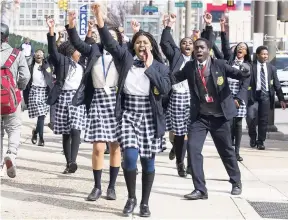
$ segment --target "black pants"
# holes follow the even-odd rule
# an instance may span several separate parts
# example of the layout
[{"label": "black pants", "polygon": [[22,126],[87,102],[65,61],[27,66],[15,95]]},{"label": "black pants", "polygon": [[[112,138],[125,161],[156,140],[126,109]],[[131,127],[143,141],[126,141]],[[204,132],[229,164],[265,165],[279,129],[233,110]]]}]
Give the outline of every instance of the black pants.
[{"label": "black pants", "polygon": [[259,143],[263,144],[266,139],[266,135],[267,131],[269,114],[270,108],[270,100],[268,96],[258,96],[257,101],[255,101],[253,105],[248,106],[247,119],[247,121],[249,132],[248,132],[251,139],[256,140],[257,138],[257,137],[256,127],[258,123],[258,144]]},{"label": "black pants", "polygon": [[230,129],[230,122],[223,117],[206,116],[202,115],[191,125],[188,134],[188,151],[190,156],[190,160],[192,175],[193,182],[195,189],[205,193],[207,192],[203,168],[203,158],[202,151],[203,147],[208,131],[209,131],[211,135],[221,159],[230,178],[230,183],[236,184],[241,182],[241,175],[236,158],[234,149],[233,149],[232,145]]},{"label": "black pants", "polygon": [[236,155],[239,155],[239,151],[241,142],[242,134],[242,119],[244,118],[239,117],[235,117],[230,121],[231,129],[231,139],[234,140],[235,140],[235,151]]}]

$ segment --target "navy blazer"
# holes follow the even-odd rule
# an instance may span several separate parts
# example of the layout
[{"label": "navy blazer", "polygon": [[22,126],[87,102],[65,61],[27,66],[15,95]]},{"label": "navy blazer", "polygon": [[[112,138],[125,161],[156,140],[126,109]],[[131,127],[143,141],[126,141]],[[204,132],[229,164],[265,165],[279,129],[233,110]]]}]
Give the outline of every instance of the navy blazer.
[{"label": "navy blazer", "polygon": [[[243,80],[244,78],[249,76],[249,74],[243,72],[237,69],[232,67],[226,63],[227,62],[223,60],[213,59],[211,57],[210,74],[212,75],[214,83],[218,97],[224,116],[227,120],[231,120],[233,117],[237,116],[237,110],[229,86],[228,82],[227,77],[233,78],[234,79]],[[197,67],[197,60],[187,62],[183,69],[173,74],[172,74],[171,78],[172,84],[178,83],[187,79],[189,84],[191,100],[190,98],[191,105],[190,110],[191,123],[194,123],[196,121],[199,114],[200,104],[200,98],[198,89],[195,78],[196,74],[199,74]]]},{"label": "navy blazer", "polygon": [[[285,101],[285,99],[282,90],[281,85],[278,78],[277,74],[277,70],[275,66],[271,65],[270,63],[266,63],[267,67],[268,83],[269,88],[270,104],[270,108],[272,109],[274,108],[275,100],[275,91],[279,101]],[[249,105],[252,105],[256,100],[257,79],[257,62],[255,63],[253,63],[250,86],[248,92],[249,101]]]},{"label": "navy blazer", "polygon": [[73,105],[78,106],[84,104],[86,105],[87,112],[88,112],[93,98],[94,90],[94,89],[91,72],[94,64],[102,55],[103,47],[101,44],[95,43],[91,45],[81,40],[77,32],[76,28],[73,28],[69,29],[67,24],[66,29],[71,43],[75,48],[75,49],[79,51],[83,57],[87,57],[88,58],[87,63],[87,65],[85,69],[84,74],[79,87],[76,93],[73,98],[72,103]]},{"label": "navy blazer", "polygon": [[[169,93],[171,88],[171,84],[169,76],[169,68],[163,64],[155,60],[154,60],[152,64],[145,72],[146,76],[150,79],[151,87],[149,97],[153,113],[153,116],[156,130],[155,137],[158,138],[162,137],[165,133],[166,123],[162,105],[162,96]],[[124,96],[123,90],[125,82],[127,75],[133,64],[134,59],[132,54],[128,50],[121,46],[119,44],[111,35],[106,26],[102,28],[98,27],[98,31],[105,48],[113,57],[116,68],[119,74],[118,87],[116,98],[116,103],[115,114],[117,119],[120,120],[122,113],[123,108],[122,103]]]}]

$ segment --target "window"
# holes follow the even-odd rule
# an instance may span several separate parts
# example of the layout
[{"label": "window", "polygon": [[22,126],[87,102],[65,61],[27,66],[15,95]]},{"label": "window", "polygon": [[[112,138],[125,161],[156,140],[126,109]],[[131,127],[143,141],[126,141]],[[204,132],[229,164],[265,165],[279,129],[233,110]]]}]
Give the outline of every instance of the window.
[{"label": "window", "polygon": [[20,18],[24,18],[24,14],[20,14]]},{"label": "window", "polygon": [[45,15],[49,15],[49,10],[45,9],[44,14]]},{"label": "window", "polygon": [[37,8],[37,3],[32,3],[32,8]]},{"label": "window", "polygon": [[38,26],[43,26],[43,20],[38,20]]},{"label": "window", "polygon": [[26,8],[31,8],[31,3],[26,3]]},{"label": "window", "polygon": [[25,25],[30,26],[31,24],[30,20],[26,20],[25,23]]},{"label": "window", "polygon": [[43,10],[38,10],[38,16],[43,16]]},{"label": "window", "polygon": [[36,9],[32,9],[32,19],[36,19],[37,15],[36,14]]},{"label": "window", "polygon": [[19,25],[23,25],[24,27],[24,20],[20,20]]},{"label": "window", "polygon": [[38,3],[38,8],[43,8],[43,3]]},{"label": "window", "polygon": [[44,8],[49,8],[49,3],[44,3]]},{"label": "window", "polygon": [[59,19],[64,19],[64,15],[62,14],[63,15],[59,15]]},{"label": "window", "polygon": [[25,8],[25,3],[20,3],[20,8],[22,8],[20,9]]},{"label": "window", "polygon": [[48,4],[51,6],[48,8],[54,8],[54,4],[52,3]]},{"label": "window", "polygon": [[30,14],[26,14],[26,18],[31,18]]},{"label": "window", "polygon": [[54,10],[51,10],[50,13],[52,15],[54,15]]},{"label": "window", "polygon": [[32,20],[32,22],[31,22],[33,26],[36,26],[37,25],[37,21],[36,20]]}]

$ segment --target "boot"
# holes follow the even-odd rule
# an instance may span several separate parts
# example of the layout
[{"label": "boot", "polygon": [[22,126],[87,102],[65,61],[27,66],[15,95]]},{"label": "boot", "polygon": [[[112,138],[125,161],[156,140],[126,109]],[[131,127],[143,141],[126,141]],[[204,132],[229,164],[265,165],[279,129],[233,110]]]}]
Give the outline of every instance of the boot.
[{"label": "boot", "polygon": [[149,209],[149,205],[148,204],[151,191],[154,180],[155,175],[155,171],[153,172],[143,172],[142,175],[142,198],[140,208],[140,216],[143,217],[150,217],[151,213]]}]

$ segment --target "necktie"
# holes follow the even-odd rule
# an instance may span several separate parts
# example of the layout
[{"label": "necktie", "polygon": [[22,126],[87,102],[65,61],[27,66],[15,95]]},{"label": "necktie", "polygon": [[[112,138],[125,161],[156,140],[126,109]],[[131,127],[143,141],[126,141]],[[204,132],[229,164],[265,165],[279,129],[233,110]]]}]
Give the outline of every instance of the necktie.
[{"label": "necktie", "polygon": [[197,65],[199,66],[199,70],[202,71],[203,69],[203,64],[201,64]]},{"label": "necktie", "polygon": [[134,59],[133,65],[136,67],[140,68],[144,68],[145,66],[144,61],[142,61],[138,59],[136,59],[135,61]]},{"label": "necktie", "polygon": [[261,92],[264,94],[268,93],[267,92],[266,83],[266,79],[264,69],[263,67],[265,66],[262,64],[261,65],[260,75],[261,81]]}]

